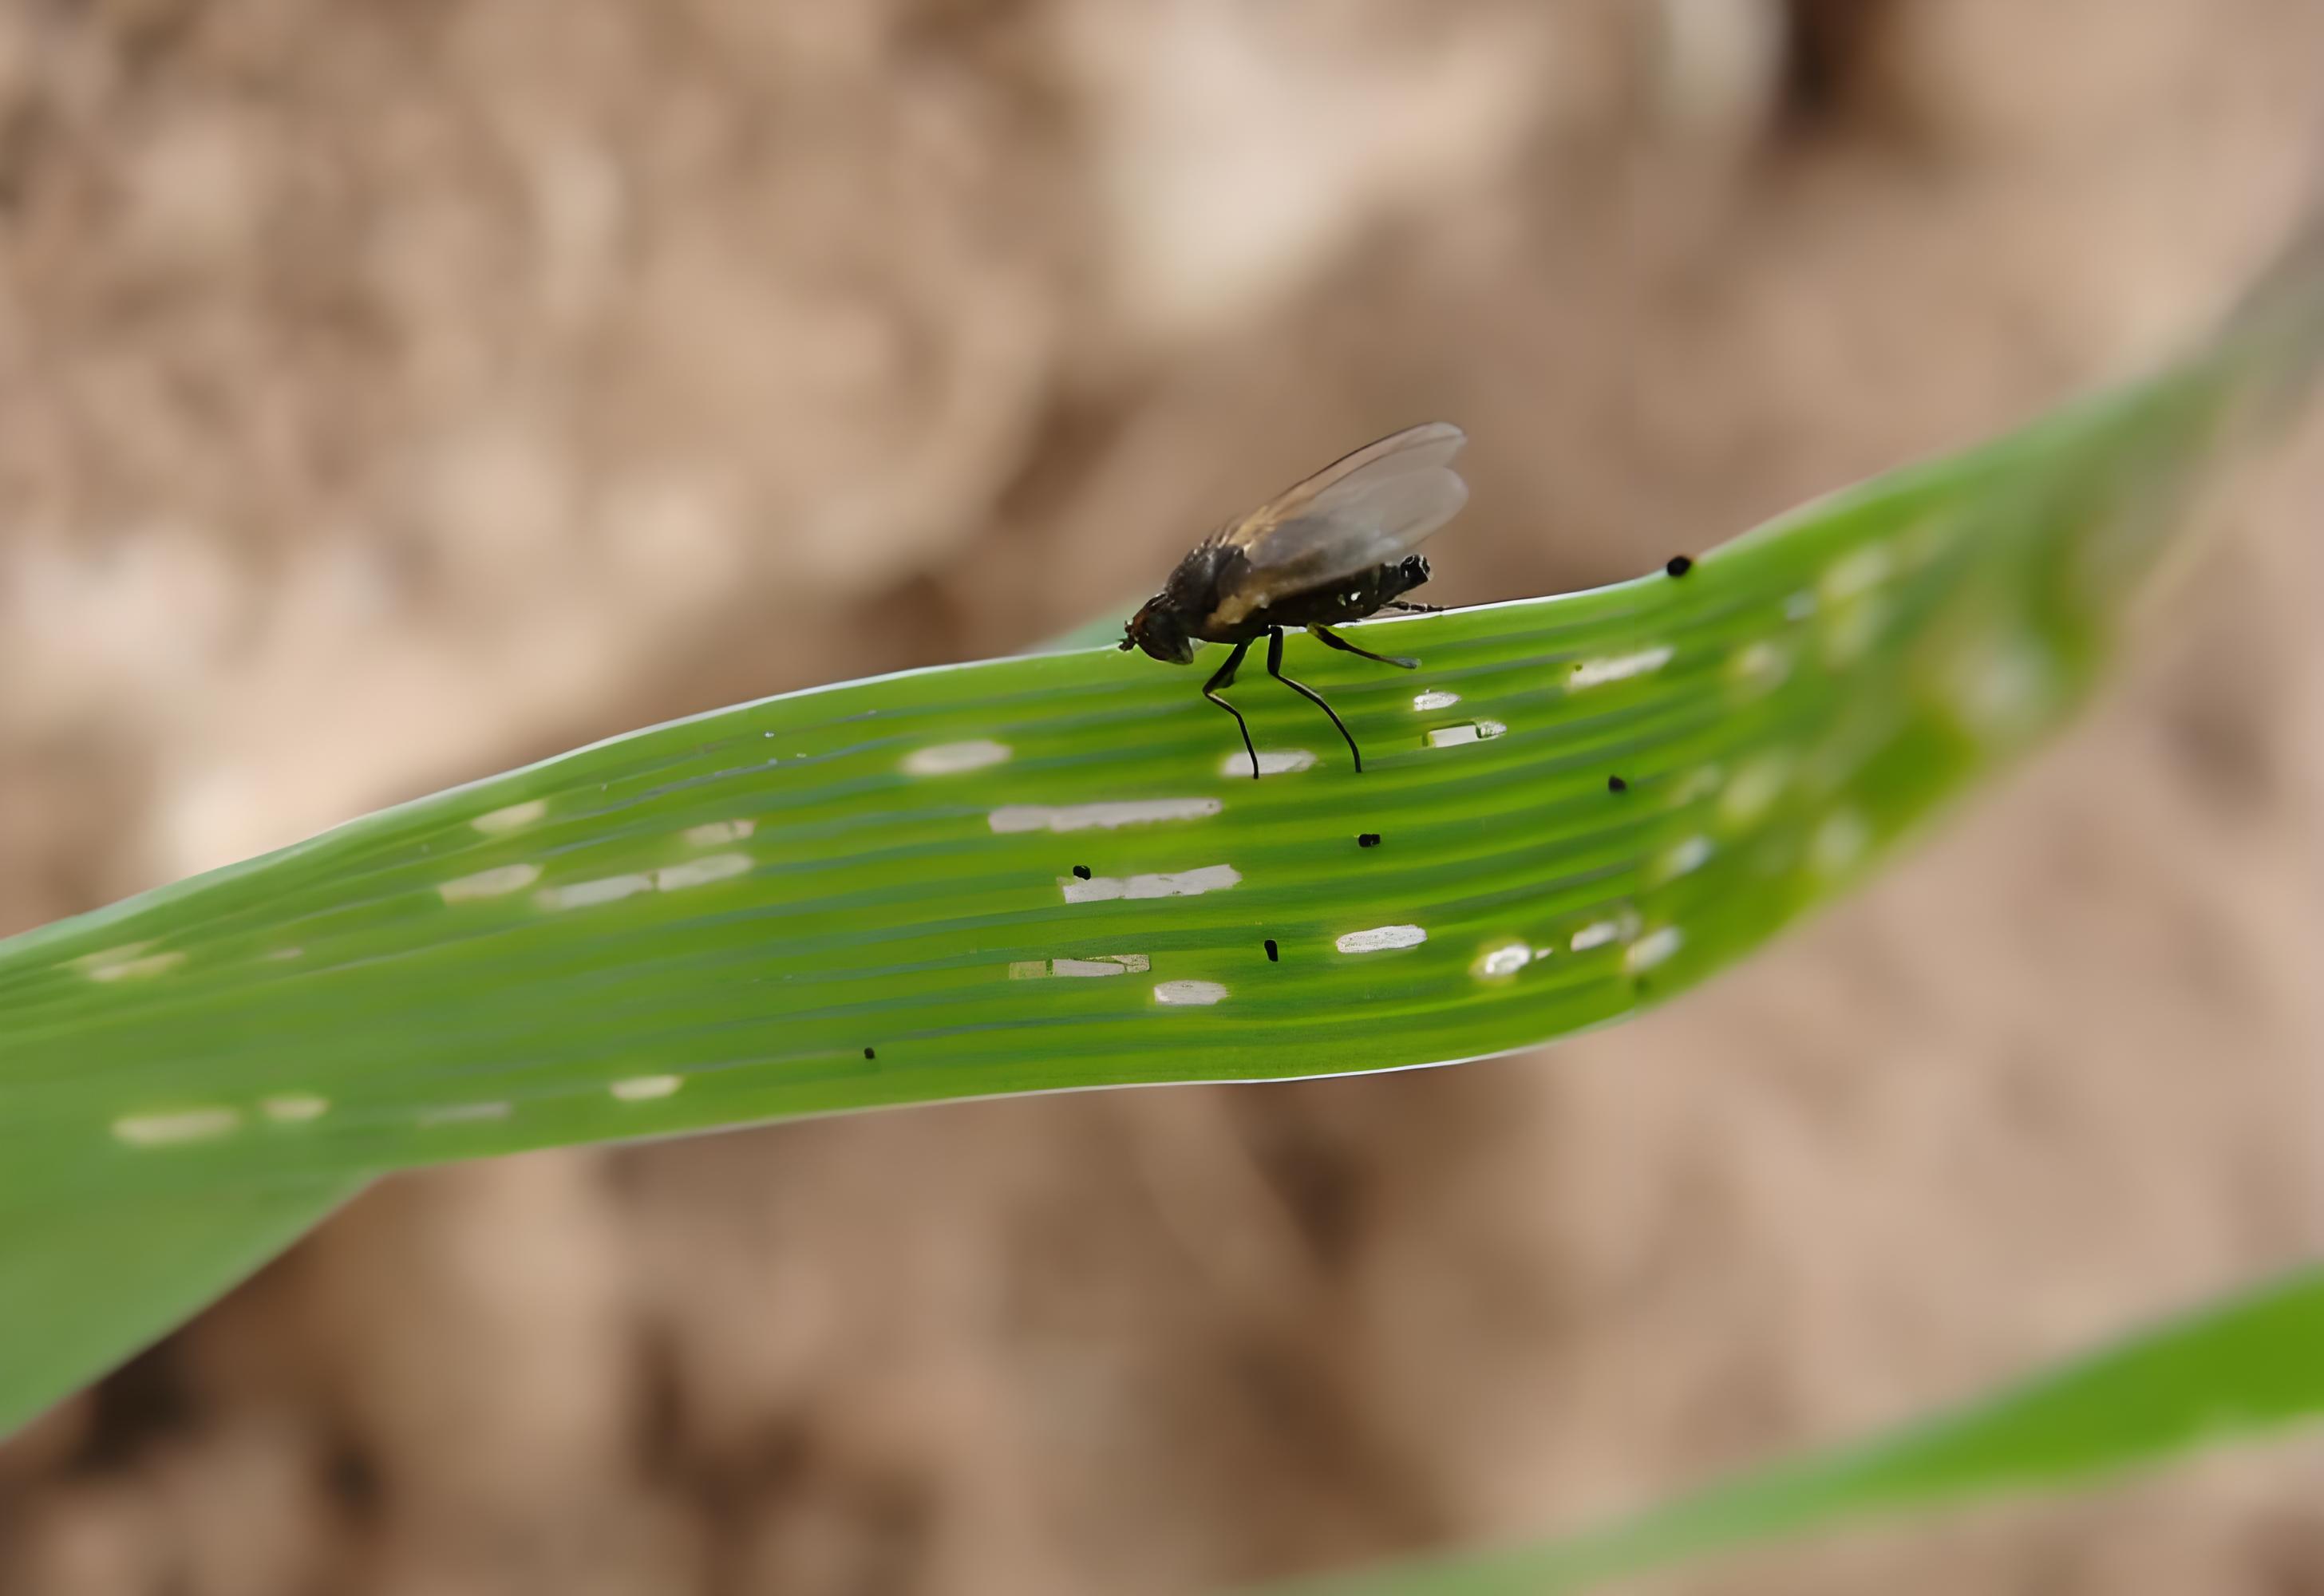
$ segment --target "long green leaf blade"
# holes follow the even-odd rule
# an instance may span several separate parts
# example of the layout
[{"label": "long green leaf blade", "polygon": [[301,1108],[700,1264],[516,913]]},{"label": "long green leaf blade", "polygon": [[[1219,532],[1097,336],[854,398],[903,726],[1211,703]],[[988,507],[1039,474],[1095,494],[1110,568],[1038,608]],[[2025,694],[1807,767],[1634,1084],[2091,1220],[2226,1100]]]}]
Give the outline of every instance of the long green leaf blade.
[{"label": "long green leaf blade", "polygon": [[1552,1596],[1725,1549],[1879,1516],[2040,1488],[2162,1462],[2199,1447],[2257,1435],[2324,1413],[2324,1269],[2312,1268],[2217,1304],[1931,1422],[1787,1465],[1756,1471],[1605,1528],[1557,1543],[1480,1553],[1270,1587],[1279,1596]]},{"label": "long green leaf blade", "polygon": [[1238,691],[1267,755],[1297,768],[1253,780],[1230,721],[1198,698],[1192,675],[1107,650],[994,661],[791,695],[639,733],[357,821],[301,845],[0,945],[8,1111],[0,1136],[5,1190],[121,1195],[254,1174],[318,1175],[965,1094],[1150,1081],[1251,1078],[1380,1068],[1490,1055],[1613,1019],[1703,978],[1845,883],[1932,804],[2058,718],[2089,680],[2119,596],[2107,562],[2170,513],[2200,455],[2216,390],[2182,375],[2071,416],[1994,450],[1892,477],[1707,555],[1686,576],[1367,627],[1426,661],[1411,676],[1302,647],[1291,667],[1332,698],[1372,755],[1358,778],[1323,717],[1263,677]]},{"label": "long green leaf blade", "polygon": [[[2082,694],[2245,401],[2301,391],[2324,324],[2315,271],[2301,262],[2197,358],[1988,447],[1839,494],[1708,554],[1686,575],[1371,626],[1366,640],[1424,660],[1409,676],[1296,642],[1290,669],[1327,693],[1368,749],[1360,778],[1320,715],[1256,672],[1235,690],[1277,771],[1251,780],[1231,723],[1196,697],[1194,676],[1102,648],[923,671],[770,699],[641,733],[353,822],[307,843],[0,944],[0,1283],[14,1310],[40,1236],[93,1206],[126,1215],[137,1198],[219,1207],[205,1255],[219,1285],[263,1247],[238,1248],[223,1192],[337,1192],[373,1172],[455,1158],[966,1095],[1142,1082],[1282,1077],[1445,1062],[1510,1050],[1621,1017],[1704,979],[1854,880],[1919,819],[2061,719]],[[56,1394],[55,1362],[30,1355],[0,1370],[0,1424]],[[183,1309],[186,1288],[142,1294],[134,1273],[115,1283],[124,1345]],[[239,1222],[271,1236],[288,1207]]]}]

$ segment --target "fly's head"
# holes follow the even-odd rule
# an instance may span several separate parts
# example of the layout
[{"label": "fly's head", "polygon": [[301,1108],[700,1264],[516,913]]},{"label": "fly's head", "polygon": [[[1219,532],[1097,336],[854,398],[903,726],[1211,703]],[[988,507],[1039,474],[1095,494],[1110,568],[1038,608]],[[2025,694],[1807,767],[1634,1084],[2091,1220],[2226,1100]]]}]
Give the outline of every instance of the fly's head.
[{"label": "fly's head", "polygon": [[1141,649],[1154,659],[1182,665],[1193,663],[1194,647],[1175,607],[1161,595],[1145,603],[1128,623],[1120,650]]}]

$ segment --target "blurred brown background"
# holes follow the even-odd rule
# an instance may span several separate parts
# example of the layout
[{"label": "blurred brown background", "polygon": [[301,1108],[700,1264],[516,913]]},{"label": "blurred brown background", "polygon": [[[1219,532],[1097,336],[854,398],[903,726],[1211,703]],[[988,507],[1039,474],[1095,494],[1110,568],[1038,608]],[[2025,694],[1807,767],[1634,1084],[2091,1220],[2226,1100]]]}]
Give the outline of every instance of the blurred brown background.
[{"label": "blurred brown background", "polygon": [[[1479,601],[1608,579],[2151,359],[2201,323],[2289,221],[2324,128],[2324,6],[2309,0],[1296,0],[1293,4],[745,0],[0,0],[0,931],[23,928],[428,789],[654,719],[820,680],[1019,647],[1141,594],[1202,527],[1381,430],[1440,415],[1471,428],[1473,506],[1441,549],[1439,596]],[[451,1169],[388,1183],[183,1333],[0,1449],[0,1589],[11,1596],[1167,1591],[1586,1518],[1741,1462],[1892,1419],[2311,1250],[2324,1238],[2317,963],[2324,950],[2322,448],[2246,492],[2098,712],[1853,904],[1669,1011],[1526,1059],[1373,1080],[1003,1102]],[[1724,1566],[1686,1590],[2256,1593],[2324,1591],[2324,1451],[2223,1461],[2093,1499]]]}]

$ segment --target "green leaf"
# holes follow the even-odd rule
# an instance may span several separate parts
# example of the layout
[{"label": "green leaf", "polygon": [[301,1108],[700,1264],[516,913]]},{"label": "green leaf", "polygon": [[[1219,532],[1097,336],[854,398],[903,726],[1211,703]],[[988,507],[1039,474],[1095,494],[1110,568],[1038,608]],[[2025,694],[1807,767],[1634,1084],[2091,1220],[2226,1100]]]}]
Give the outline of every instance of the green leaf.
[{"label": "green leaf", "polygon": [[1487,1596],[1570,1591],[1712,1552],[1869,1518],[2070,1481],[2159,1462],[2205,1445],[2255,1435],[2324,1411],[2324,1268],[2310,1268],[2181,1319],[1928,1423],[1803,1461],[1745,1475],[1612,1526],[1561,1542],[1481,1553],[1271,1587],[1277,1596]]},{"label": "green leaf", "polygon": [[1365,641],[1424,660],[1407,674],[1295,641],[1287,666],[1331,698],[1368,752],[1360,777],[1322,715],[1252,667],[1233,693],[1280,771],[1252,780],[1231,722],[1198,697],[1199,675],[1104,647],[914,672],[781,697],[651,729],[355,821],[301,844],[0,944],[0,1273],[27,1348],[0,1370],[0,1425],[27,1414],[99,1359],[38,1354],[51,1326],[11,1268],[93,1207],[117,1235],[139,1210],[211,1212],[150,1293],[135,1259],[54,1332],[107,1352],[161,1330],[207,1280],[220,1287],[293,1222],[372,1173],[444,1159],[961,1096],[1119,1084],[1321,1075],[1478,1058],[1617,1019],[1697,983],[1849,885],[1935,807],[2061,719],[2091,683],[2124,614],[2247,402],[2302,392],[2317,355],[2319,274],[2299,259],[2211,345],[2178,366],[1959,457],[1908,469],[1813,505],[1702,557],[1685,575],[1367,626]]},{"label": "green leaf", "polygon": [[9,1211],[0,1263],[0,1433],[137,1351],[160,1330],[197,1310],[293,1241],[362,1185],[359,1177],[297,1179],[268,1185],[223,1183],[186,1202],[104,1198]]}]

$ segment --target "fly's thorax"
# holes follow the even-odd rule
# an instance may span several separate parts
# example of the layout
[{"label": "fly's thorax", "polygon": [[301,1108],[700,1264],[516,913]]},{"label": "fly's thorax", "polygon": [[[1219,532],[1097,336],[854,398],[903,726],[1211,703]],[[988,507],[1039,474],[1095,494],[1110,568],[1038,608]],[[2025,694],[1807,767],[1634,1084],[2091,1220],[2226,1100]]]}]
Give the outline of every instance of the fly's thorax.
[{"label": "fly's thorax", "polygon": [[1241,641],[1254,633],[1242,616],[1224,613],[1231,599],[1243,593],[1249,581],[1248,559],[1241,549],[1208,540],[1190,551],[1173,571],[1159,599],[1173,610],[1184,633],[1190,639],[1214,643]]}]

